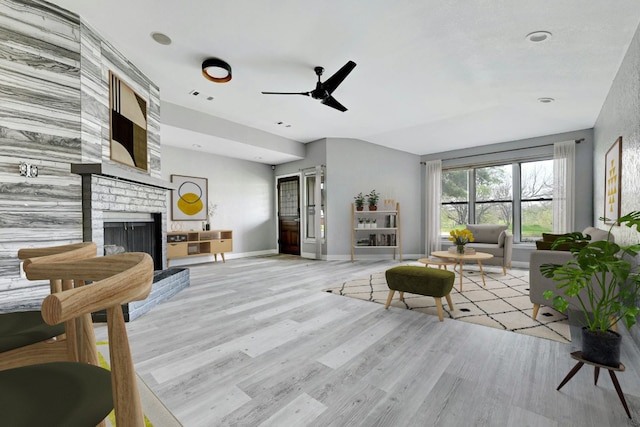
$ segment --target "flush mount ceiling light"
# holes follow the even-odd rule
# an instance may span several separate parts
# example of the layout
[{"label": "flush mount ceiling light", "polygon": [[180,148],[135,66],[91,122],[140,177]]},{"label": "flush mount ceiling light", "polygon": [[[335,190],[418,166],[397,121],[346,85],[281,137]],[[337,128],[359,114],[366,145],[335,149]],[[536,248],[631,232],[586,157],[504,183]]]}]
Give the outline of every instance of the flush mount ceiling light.
[{"label": "flush mount ceiling light", "polygon": [[542,42],[548,40],[552,35],[550,32],[546,31],[534,31],[536,32],[529,33],[526,37],[527,40],[534,43]]},{"label": "flush mount ceiling light", "polygon": [[226,62],[220,59],[216,58],[210,58],[205,60],[202,64],[202,73],[205,78],[211,81],[218,83],[223,83],[227,82],[231,80],[232,76],[231,66]]},{"label": "flush mount ceiling light", "polygon": [[170,45],[172,42],[171,38],[164,34],[159,32],[152,32],[151,35],[152,39],[158,43],[164,45]]},{"label": "flush mount ceiling light", "polygon": [[538,101],[542,103],[550,103],[555,101],[555,99],[550,97],[540,97],[542,98],[538,98]]}]

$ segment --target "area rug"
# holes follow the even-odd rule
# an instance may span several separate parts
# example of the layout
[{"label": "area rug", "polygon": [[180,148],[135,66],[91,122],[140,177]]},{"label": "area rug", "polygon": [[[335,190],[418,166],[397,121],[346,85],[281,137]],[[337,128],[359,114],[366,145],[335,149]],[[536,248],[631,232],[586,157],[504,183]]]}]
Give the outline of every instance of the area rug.
[{"label": "area rug", "polygon": [[[140,377],[136,375],[137,379],[140,398],[145,416],[145,427],[181,427],[181,425],[171,413],[144,382]],[[99,363],[102,368],[109,369],[109,349],[107,341],[98,341],[97,344]],[[116,426],[115,415],[114,410],[107,416],[106,423],[108,427],[112,427]]]},{"label": "area rug", "polygon": [[[531,319],[532,305],[529,299],[528,270],[510,269],[505,276],[501,268],[483,267],[486,281],[485,288],[478,268],[470,264],[464,266],[463,283],[463,292],[459,291],[459,276],[457,272],[454,288],[451,293],[454,309],[450,310],[446,301],[442,300],[446,318],[462,321],[566,343],[570,342],[570,329],[567,316],[548,306],[541,306],[536,320]],[[332,293],[373,302],[385,305],[389,290],[383,271],[361,279],[347,281],[325,290]],[[397,291],[390,306],[407,309],[431,315],[438,316],[434,299],[430,297],[405,293],[404,302],[400,302]],[[425,265],[416,263],[407,263],[407,265]]]}]

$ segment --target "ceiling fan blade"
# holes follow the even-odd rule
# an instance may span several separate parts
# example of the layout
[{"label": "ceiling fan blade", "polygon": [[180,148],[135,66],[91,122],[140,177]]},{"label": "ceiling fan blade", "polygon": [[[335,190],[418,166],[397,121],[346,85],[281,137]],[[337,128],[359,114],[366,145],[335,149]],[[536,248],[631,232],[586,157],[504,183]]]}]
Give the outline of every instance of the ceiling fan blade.
[{"label": "ceiling fan blade", "polygon": [[267,94],[286,95],[301,95],[310,96],[310,92],[264,92],[263,90],[262,94]]},{"label": "ceiling fan blade", "polygon": [[345,65],[334,74],[330,77],[322,84],[324,89],[330,94],[338,87],[347,76],[355,67],[356,63],[352,61],[348,61]]},{"label": "ceiling fan blade", "polygon": [[328,97],[321,101],[321,103],[328,106],[343,112],[347,111],[347,108],[340,104],[336,99],[331,96]]}]

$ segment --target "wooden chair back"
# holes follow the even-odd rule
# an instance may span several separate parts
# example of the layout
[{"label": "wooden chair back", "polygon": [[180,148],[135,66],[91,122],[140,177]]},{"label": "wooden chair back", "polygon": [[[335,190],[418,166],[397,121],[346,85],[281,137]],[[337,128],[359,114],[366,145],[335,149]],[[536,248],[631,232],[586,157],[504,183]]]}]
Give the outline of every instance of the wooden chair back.
[{"label": "wooden chair back", "polygon": [[[108,330],[113,399],[117,425],[130,426],[144,426],[144,419],[122,309],[122,304],[147,298],[151,290],[153,279],[153,261],[147,253],[123,253],[114,255],[74,261],[52,262],[31,262],[26,265],[25,271],[29,280],[54,280],[69,281],[73,286],[66,290],[49,295],[44,301],[42,307],[42,316],[47,323],[52,325],[77,319],[83,319],[92,312],[106,309]],[[90,336],[81,336],[82,340],[92,340],[82,345],[95,347],[95,339],[92,332]],[[94,283],[83,286],[88,280]]]},{"label": "wooden chair back", "polygon": [[[40,363],[56,361],[81,361],[98,365],[97,351],[95,345],[88,347],[82,343],[88,342],[78,337],[94,334],[90,316],[82,319],[70,321],[65,324],[65,335],[51,336],[49,340],[37,342],[0,353],[0,370]],[[23,269],[33,263],[46,263],[94,258],[97,254],[97,248],[94,242],[82,242],[73,244],[36,248],[27,248],[18,250],[18,258],[24,260]],[[49,280],[51,293],[59,292],[72,286],[72,282],[56,279]],[[23,331],[17,330],[15,334],[23,333]]]}]

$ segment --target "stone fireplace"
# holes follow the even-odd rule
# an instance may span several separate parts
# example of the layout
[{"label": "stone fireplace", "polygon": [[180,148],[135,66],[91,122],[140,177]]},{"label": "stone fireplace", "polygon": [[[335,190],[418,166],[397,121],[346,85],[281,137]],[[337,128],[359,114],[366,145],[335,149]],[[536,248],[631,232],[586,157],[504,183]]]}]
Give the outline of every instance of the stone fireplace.
[{"label": "stone fireplace", "polygon": [[104,245],[119,244],[113,241],[105,242],[105,225],[109,228],[118,226],[112,223],[122,223],[122,232],[109,233],[111,238],[127,239],[125,227],[135,228],[135,224],[153,222],[153,230],[148,237],[155,241],[155,248],[144,249],[127,247],[126,250],[142,250],[149,253],[154,258],[155,270],[161,270],[167,267],[166,257],[167,191],[171,189],[171,183],[140,173],[136,173],[115,165],[101,164],[72,164],[71,171],[82,176],[83,240],[96,242],[100,254],[104,253]]},{"label": "stone fireplace", "polygon": [[[173,268],[167,269],[166,247],[167,193],[172,187],[171,183],[140,173],[135,173],[117,165],[101,164],[72,164],[71,171],[82,176],[83,241],[94,241],[98,247],[98,254],[104,254],[106,250],[147,252],[153,257],[155,270],[153,288],[148,298],[143,301],[135,302],[123,306],[126,321],[132,320],[149,310],[155,305],[171,297],[189,284],[189,269]],[[94,313],[94,321],[102,321],[106,319],[104,313]]]}]

